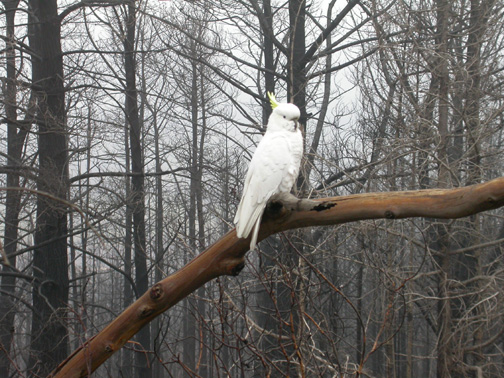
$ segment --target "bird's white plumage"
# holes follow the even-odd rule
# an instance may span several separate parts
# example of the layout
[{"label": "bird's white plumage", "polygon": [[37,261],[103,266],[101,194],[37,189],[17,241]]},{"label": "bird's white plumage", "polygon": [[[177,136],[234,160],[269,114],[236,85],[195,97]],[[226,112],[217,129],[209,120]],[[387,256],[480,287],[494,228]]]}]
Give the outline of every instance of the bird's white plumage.
[{"label": "bird's white plumage", "polygon": [[268,121],[266,132],[259,144],[250,163],[246,177],[242,197],[234,221],[236,227],[237,237],[246,238],[253,232],[249,248],[255,249],[261,218],[267,203],[272,196],[276,194],[290,191],[298,175],[303,149],[303,143],[302,134],[297,121],[300,115],[299,110],[294,104],[276,104]]}]

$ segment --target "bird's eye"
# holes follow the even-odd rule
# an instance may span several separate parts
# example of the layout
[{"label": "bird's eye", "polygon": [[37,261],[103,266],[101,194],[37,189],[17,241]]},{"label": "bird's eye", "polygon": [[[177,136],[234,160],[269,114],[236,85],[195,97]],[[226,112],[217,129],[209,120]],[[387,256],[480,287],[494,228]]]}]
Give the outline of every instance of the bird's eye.
[{"label": "bird's eye", "polygon": [[284,114],[283,118],[285,119],[286,117]]}]

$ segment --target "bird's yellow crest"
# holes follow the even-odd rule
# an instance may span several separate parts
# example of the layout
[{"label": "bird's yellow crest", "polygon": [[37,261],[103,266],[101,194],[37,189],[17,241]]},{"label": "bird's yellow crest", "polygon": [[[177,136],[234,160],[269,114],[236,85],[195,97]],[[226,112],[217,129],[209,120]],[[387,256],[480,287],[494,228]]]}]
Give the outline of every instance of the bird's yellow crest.
[{"label": "bird's yellow crest", "polygon": [[274,94],[270,92],[267,92],[267,95],[270,101],[271,107],[273,109],[275,109],[279,104],[276,99]]}]

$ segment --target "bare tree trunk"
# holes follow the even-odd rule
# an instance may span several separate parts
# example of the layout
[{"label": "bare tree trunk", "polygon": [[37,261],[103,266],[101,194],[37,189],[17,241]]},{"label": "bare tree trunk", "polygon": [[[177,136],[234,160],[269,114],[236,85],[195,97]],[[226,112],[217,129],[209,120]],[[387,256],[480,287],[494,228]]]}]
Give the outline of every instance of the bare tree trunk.
[{"label": "bare tree trunk", "polygon": [[[7,30],[6,61],[7,81],[4,94],[5,102],[5,109],[7,120],[8,156],[8,166],[14,167],[20,163],[20,152],[18,136],[16,104],[16,96],[17,90],[15,80],[15,53],[14,49],[15,11],[19,1],[8,2],[4,1]],[[0,347],[3,353],[0,354],[0,376],[7,376],[10,364],[9,357],[14,330],[15,304],[14,298],[15,286],[15,276],[2,275],[1,280],[0,313]],[[16,250],[18,233],[18,221],[20,201],[20,193],[16,191],[10,191],[6,192],[5,214],[4,247],[7,256]],[[19,174],[13,168],[12,172],[7,173],[7,187],[19,187]],[[8,259],[11,266],[3,265],[2,272],[14,271],[17,257],[13,256]]]},{"label": "bare tree trunk", "polygon": [[[264,21],[262,24],[261,22],[264,41],[264,66],[265,70],[264,77],[264,85],[266,92],[275,93],[275,79],[274,75],[275,69],[274,61],[273,30],[273,17],[271,5],[271,0],[263,0],[263,7]],[[271,114],[271,108],[268,104],[263,107],[263,125],[266,125],[270,114]]]},{"label": "bare tree trunk", "polygon": [[[156,177],[156,200],[155,219],[156,225],[155,230],[156,238],[155,249],[156,247],[155,258],[156,263],[154,276],[155,282],[159,282],[163,277],[164,268],[163,259],[164,252],[163,233],[163,213],[163,195],[162,184],[161,165],[159,139],[159,126],[157,122],[157,115],[154,109],[153,116],[155,159],[156,173],[159,173]],[[162,345],[161,332],[161,323],[158,317],[152,324],[152,333],[154,340],[154,349],[158,354]],[[161,378],[163,375],[161,364],[156,361],[152,361],[154,370],[154,376],[157,378]]]},{"label": "bare tree trunk", "polygon": [[[494,1],[490,0],[470,0],[469,32],[467,42],[467,60],[466,64],[468,76],[465,97],[465,113],[468,163],[466,184],[470,185],[481,182],[483,175],[483,168],[481,164],[481,142],[482,126],[480,120],[480,107],[482,94],[481,81],[481,51],[488,22],[489,13],[493,7]],[[482,258],[480,249],[476,249],[457,256],[460,263],[457,273],[462,272],[462,281],[482,276]],[[479,235],[481,235],[480,218],[477,214],[461,224],[474,232],[470,233],[463,233],[461,247],[479,244]],[[482,347],[468,353],[464,351],[464,361],[471,367],[470,374],[476,377],[476,369],[484,369],[485,361]],[[484,345],[483,330],[480,326],[470,326],[475,328],[472,341],[474,345]],[[468,290],[479,293],[474,296],[480,300],[485,296],[480,293],[484,292],[481,281],[477,281],[468,285]],[[471,314],[478,319],[486,316],[480,306],[475,306]]]},{"label": "bare tree trunk", "polygon": [[290,34],[288,64],[288,100],[297,105],[300,110],[301,114],[299,121],[303,127],[306,127],[307,116],[306,111],[306,87],[307,83],[305,67],[302,63],[306,52],[305,21],[306,19],[306,4],[305,0],[289,0],[289,18]]},{"label": "bare tree trunk", "polygon": [[[221,344],[224,344],[220,350],[220,360],[222,361],[223,371],[227,371],[231,372],[230,365],[230,339],[228,336],[231,330],[228,324],[230,320],[228,316],[230,309],[227,298],[228,282],[227,280],[219,280],[219,297],[220,297],[218,309],[221,325],[221,330],[220,340]],[[221,174],[221,186],[223,195],[220,208],[222,209],[221,217],[224,221],[221,224],[220,232],[223,234],[227,233],[229,230],[228,222],[231,216],[231,211],[230,211],[232,200],[230,184],[231,169],[231,165],[235,166],[235,162],[231,162],[230,160],[228,144],[228,138],[225,138],[224,160],[224,169]],[[226,136],[228,131],[226,127]]]},{"label": "bare tree trunk", "polygon": [[[409,281],[407,286],[408,292],[406,295],[406,356],[407,360],[406,365],[406,378],[413,378],[413,349],[414,331],[414,327],[415,323],[413,317],[414,304],[413,303],[413,294],[412,296],[413,288]],[[413,251],[409,250],[409,268],[413,267]],[[419,372],[415,372],[415,376],[416,374]]]},{"label": "bare tree trunk", "polygon": [[[323,99],[320,105],[320,111],[310,147],[308,152],[305,173],[306,179],[309,180],[310,174],[313,167],[325,122],[327,112],[329,108],[329,100],[331,93],[331,80],[332,76],[330,72],[330,69],[332,65],[332,54],[327,54],[325,65],[326,73],[324,76],[324,86]],[[327,21],[329,25],[332,18],[332,11],[336,0],[332,0],[328,5],[327,14]],[[326,40],[326,48],[330,50],[332,42],[332,38],[329,34]]]},{"label": "bare tree trunk", "polygon": [[[204,150],[206,134],[206,112],[205,83],[203,72],[198,71],[200,82],[200,95],[201,125],[197,158],[196,181],[195,179],[196,200],[198,231],[197,239],[198,243],[198,252],[204,250],[206,246],[205,239],[205,229],[203,195],[203,178]],[[209,351],[207,347],[207,333],[205,325],[206,304],[205,299],[205,288],[203,285],[198,291],[198,311],[200,319],[200,360],[198,373],[204,377],[210,376],[209,363]],[[197,119],[193,127],[198,125]],[[196,130],[196,137],[199,131]]]},{"label": "bare tree trunk", "polygon": [[384,271],[381,275],[384,282],[383,302],[382,307],[383,314],[381,317],[383,320],[384,337],[386,341],[384,346],[385,364],[385,376],[388,378],[396,378],[396,366],[397,362],[396,357],[395,339],[396,323],[394,314],[395,290],[396,284],[394,281],[394,276],[393,272],[394,266],[394,257],[395,249],[390,246],[390,238],[387,234],[385,238],[385,244],[388,244],[383,248],[384,260],[386,259],[386,266]]},{"label": "bare tree trunk", "polygon": [[[198,151],[198,85],[197,68],[195,47],[193,44],[191,52],[195,59],[191,64],[191,103],[190,105],[192,130],[190,156],[191,169],[190,176],[190,190],[188,222],[189,234],[189,244],[193,253],[197,253],[197,234],[196,230],[197,204],[197,199]],[[184,362],[190,369],[195,370],[197,362],[196,359],[196,341],[197,335],[196,318],[197,314],[192,314],[196,309],[197,302],[193,297],[189,297],[186,301],[184,325],[184,341],[183,345],[184,355]]]},{"label": "bare tree trunk", "polygon": [[[189,224],[189,244],[193,253],[197,253],[204,248],[205,240],[202,178],[204,158],[203,154],[206,134],[204,80],[198,64],[198,52],[195,45],[191,45],[191,53],[194,60],[191,64],[191,102],[190,106],[192,134],[191,147],[191,161],[189,212],[188,220]],[[195,369],[200,376],[208,376],[209,351],[206,346],[207,340],[204,318],[206,310],[205,298],[205,290],[202,286],[197,292],[199,299],[188,298],[186,310],[184,349],[184,361],[191,369]],[[195,315],[190,314],[193,310],[197,310]],[[196,345],[196,339],[199,339],[198,349]],[[199,112],[201,108],[201,119]]]},{"label": "bare tree trunk", "polygon": [[[127,16],[125,23],[126,35],[124,41],[124,58],[126,81],[126,101],[125,106],[126,118],[129,128],[131,159],[131,170],[133,174],[131,182],[134,254],[135,276],[136,288],[139,294],[147,291],[149,284],[148,280],[145,226],[145,206],[143,154],[142,147],[142,130],[137,101],[135,44],[136,22],[136,13],[135,4],[129,3],[127,7]],[[150,327],[146,326],[139,333],[137,339],[140,345],[141,350],[135,354],[135,360],[137,376],[142,378],[149,377],[152,371],[148,364],[148,358],[144,355],[144,350],[150,350]]]},{"label": "bare tree trunk", "polygon": [[[80,267],[81,269],[81,279],[77,275],[77,267],[75,241],[73,234],[70,235],[71,271],[71,280],[75,282],[73,286],[72,294],[76,320],[75,325],[77,337],[74,337],[73,342],[77,348],[83,337],[87,337],[88,323],[88,315],[87,311],[79,311],[87,308],[86,291],[87,283],[83,280],[87,280],[87,260],[88,234],[87,223],[81,222],[81,248],[82,254]],[[89,105],[87,119],[86,152],[86,164],[85,172],[90,172],[91,168],[92,127],[92,108],[90,103]],[[80,202],[79,207],[82,209],[89,209],[91,192],[90,177],[85,180],[84,186],[79,180],[79,196]],[[73,218],[74,214],[70,214],[69,222],[70,230],[74,230]]]},{"label": "bare tree trunk", "polygon": [[468,148],[469,161],[468,178],[466,184],[471,185],[480,182],[482,177],[480,146],[479,136],[481,132],[480,119],[480,105],[482,93],[481,82],[481,50],[488,17],[492,1],[486,0],[470,0],[470,18],[469,33],[467,43],[467,72],[469,76],[467,80],[468,86],[466,93],[466,123],[468,139],[467,150]]},{"label": "bare tree trunk", "polygon": [[[436,7],[437,26],[436,35],[436,53],[438,57],[434,73],[438,85],[438,129],[440,141],[438,146],[437,155],[440,162],[438,174],[438,186],[445,189],[451,185],[448,157],[448,146],[449,76],[446,58],[448,46],[448,19],[450,4],[448,0],[436,0]],[[449,281],[451,258],[448,252],[449,245],[447,225],[443,223],[436,227],[435,243],[437,247],[438,256],[437,260],[441,270],[438,283],[438,294],[439,298],[438,305],[438,353],[437,374],[438,378],[450,378],[453,360],[452,361],[451,333],[453,323],[450,296]]]},{"label": "bare tree trunk", "polygon": [[[307,124],[306,101],[306,88],[307,82],[305,68],[303,63],[306,51],[305,20],[306,22],[306,4],[305,0],[289,0],[289,16],[290,36],[288,54],[288,100],[298,106],[300,113],[299,123],[301,124],[303,135],[306,136]],[[304,163],[303,161],[297,180],[296,188],[302,193],[307,187],[308,182],[305,173]],[[306,138],[302,139],[306,144]]]},{"label": "bare tree trunk", "polygon": [[[364,244],[361,239],[361,250],[358,254],[358,270],[356,278],[356,304],[356,308],[360,317],[363,313],[363,298],[364,276],[364,268],[365,264],[364,259],[365,256],[363,252]],[[359,365],[363,357],[363,351],[363,339],[364,335],[362,333],[361,321],[356,317],[355,321],[356,333],[356,339],[355,343],[356,347],[356,358],[355,362]]]},{"label": "bare tree trunk", "polygon": [[[67,254],[67,209],[64,203],[39,193],[37,200],[37,229],[35,235],[35,247],[33,255],[33,272],[35,280],[33,290],[33,307],[37,312],[32,316],[31,348],[29,368],[32,375],[47,375],[68,353],[68,344],[66,322],[67,305],[69,289]],[[68,193],[68,173],[65,107],[65,95],[63,85],[63,63],[61,46],[60,21],[57,14],[57,0],[48,1],[32,0],[30,19],[30,47],[36,52],[32,56],[32,72],[33,82],[36,86],[38,136],[39,144],[39,176],[37,182],[38,190],[49,194],[55,198],[65,201]]]},{"label": "bare tree trunk", "polygon": [[[125,275],[124,279],[123,300],[123,307],[127,307],[133,302],[132,273],[132,215],[131,192],[131,185],[130,176],[126,176],[125,181],[125,196],[126,200],[125,207],[125,228],[124,251],[124,269]],[[121,373],[124,378],[132,377],[133,371],[133,355],[130,349],[126,348],[122,348],[122,354]],[[131,164],[129,142],[129,127],[127,121],[124,128],[125,164],[126,174],[131,172],[130,168]]]},{"label": "bare tree trunk", "polygon": [[[16,107],[17,103],[16,68],[14,44],[15,34],[15,12],[20,0],[4,1],[7,31],[7,40],[5,53],[6,61],[7,81],[4,94],[5,110],[7,121],[8,165],[13,170],[7,173],[7,187],[12,188],[19,187],[19,172],[14,168],[21,164],[21,153],[27,130],[18,129]],[[10,363],[9,358],[14,333],[15,303],[15,277],[10,275],[2,275],[0,290],[0,350],[0,376],[8,376]],[[6,192],[5,213],[4,246],[4,250],[9,259],[10,266],[2,264],[2,272],[14,272],[16,267],[16,259],[14,255],[17,245],[21,191],[11,190]]]}]

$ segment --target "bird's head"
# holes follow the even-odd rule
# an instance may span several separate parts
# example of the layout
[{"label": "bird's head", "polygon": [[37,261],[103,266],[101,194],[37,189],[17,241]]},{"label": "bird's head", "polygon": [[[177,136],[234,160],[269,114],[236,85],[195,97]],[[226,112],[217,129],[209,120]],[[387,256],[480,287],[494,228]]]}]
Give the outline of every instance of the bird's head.
[{"label": "bird's head", "polygon": [[269,119],[268,125],[268,129],[285,130],[294,132],[297,131],[299,126],[298,121],[300,116],[300,112],[299,108],[295,105],[291,103],[278,103],[276,100],[274,95],[268,92],[268,96],[270,100],[273,111]]}]

